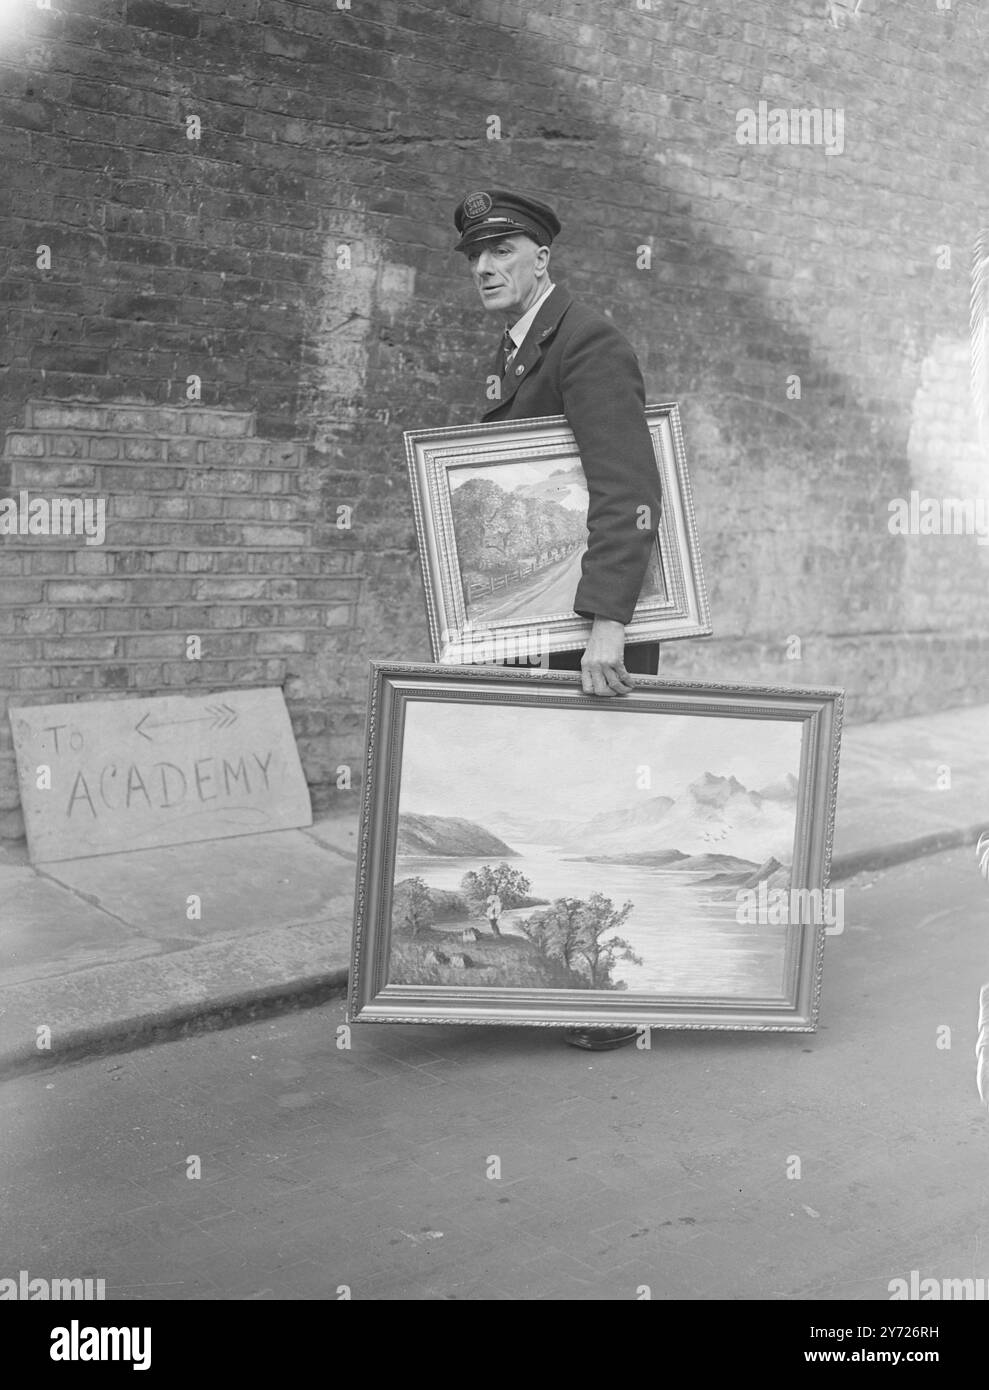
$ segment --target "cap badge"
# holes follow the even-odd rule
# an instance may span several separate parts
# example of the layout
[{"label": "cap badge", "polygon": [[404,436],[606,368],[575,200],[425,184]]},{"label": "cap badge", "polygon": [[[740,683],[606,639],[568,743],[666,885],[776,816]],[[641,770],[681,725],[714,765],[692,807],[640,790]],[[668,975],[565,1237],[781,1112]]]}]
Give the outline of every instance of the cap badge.
[{"label": "cap badge", "polygon": [[467,218],[472,220],[483,216],[491,210],[493,203],[489,194],[483,191],[473,193],[467,196],[464,201],[464,212]]}]

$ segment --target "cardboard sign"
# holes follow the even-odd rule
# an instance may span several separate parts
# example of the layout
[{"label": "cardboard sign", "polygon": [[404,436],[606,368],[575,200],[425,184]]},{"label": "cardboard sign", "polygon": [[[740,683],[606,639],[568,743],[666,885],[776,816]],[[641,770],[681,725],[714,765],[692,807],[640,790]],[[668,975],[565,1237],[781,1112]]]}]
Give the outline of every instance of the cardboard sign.
[{"label": "cardboard sign", "polygon": [[281,689],[268,689],[115,701],[93,701],[9,710],[31,862],[38,863],[308,826],[312,823],[311,804]]}]

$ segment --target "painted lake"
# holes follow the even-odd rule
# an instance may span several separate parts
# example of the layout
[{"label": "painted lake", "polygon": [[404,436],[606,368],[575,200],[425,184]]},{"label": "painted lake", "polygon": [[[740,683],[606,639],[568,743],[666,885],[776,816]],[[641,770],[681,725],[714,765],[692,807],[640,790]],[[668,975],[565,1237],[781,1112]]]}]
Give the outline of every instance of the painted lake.
[{"label": "painted lake", "polygon": [[[712,885],[702,883],[707,873],[593,862],[572,857],[573,852],[546,845],[512,841],[518,856],[506,861],[531,881],[531,896],[551,900],[564,896],[586,899],[595,891],[606,895],[618,909],[627,900],[634,906],[620,932],[642,959],[641,967],[622,960],[616,963],[613,974],[629,991],[668,995],[762,997],[781,997],[787,926],[753,926],[736,923],[734,897],[719,898]],[[466,872],[502,862],[494,855],[481,858],[403,855],[396,859],[396,880],[419,875],[430,888],[457,891]],[[523,907],[502,914],[502,932],[517,931],[513,924],[540,909]],[[490,930],[482,919],[477,924],[483,932]]]}]

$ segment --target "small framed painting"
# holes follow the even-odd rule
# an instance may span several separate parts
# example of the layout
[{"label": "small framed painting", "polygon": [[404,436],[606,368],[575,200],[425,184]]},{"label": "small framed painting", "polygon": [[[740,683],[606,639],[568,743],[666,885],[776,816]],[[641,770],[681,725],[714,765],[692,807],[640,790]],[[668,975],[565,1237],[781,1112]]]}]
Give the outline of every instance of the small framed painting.
[{"label": "small framed painting", "polygon": [[[592,624],[572,610],[587,542],[588,490],[574,435],[563,416],[465,427],[405,432],[406,449],[433,658],[439,664],[474,664],[506,660],[545,665],[548,652],[583,648]],[[646,408],[662,493],[662,512],[654,549],[632,619],[626,626],[626,641],[638,643],[711,634],[712,630],[677,405],[665,404]]]},{"label": "small framed painting", "polygon": [[813,1031],[817,1024],[825,936],[842,930],[841,898],[828,889],[843,695],[840,690],[703,685],[639,676],[633,694],[606,700],[583,695],[577,672],[402,664],[372,666],[349,1013],[353,1021],[746,1029]]}]

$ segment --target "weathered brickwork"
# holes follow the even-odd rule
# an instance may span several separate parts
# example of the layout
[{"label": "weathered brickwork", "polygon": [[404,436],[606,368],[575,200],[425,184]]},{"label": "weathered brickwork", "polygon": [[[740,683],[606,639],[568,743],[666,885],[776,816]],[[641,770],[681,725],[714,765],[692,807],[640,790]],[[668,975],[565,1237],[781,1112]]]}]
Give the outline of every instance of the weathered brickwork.
[{"label": "weathered brickwork", "polygon": [[[96,695],[103,697],[300,682],[326,637],[354,625],[360,581],[354,569],[355,552],[339,545],[322,518],[322,506],[300,487],[305,445],[257,439],[249,412],[114,405],[61,405],[29,401],[25,427],[6,436],[11,496],[103,499],[106,534],[98,544],[71,537],[8,536],[1,553],[0,646],[9,702],[24,705]],[[317,786],[336,780],[336,765],[329,767],[327,703],[320,693],[295,699],[292,714],[301,752]],[[17,789],[7,727],[0,763],[0,808],[8,832],[17,828]]]},{"label": "weathered brickwork", "polygon": [[[887,504],[915,489],[934,497],[984,490],[985,460],[975,440],[966,387],[970,250],[985,214],[983,117],[988,42],[974,5],[902,0],[852,4],[546,0],[349,0],[201,0],[193,5],[114,0],[44,10],[25,3],[9,17],[0,62],[0,140],[7,197],[0,223],[0,300],[9,322],[0,369],[1,491],[106,497],[106,544],[40,537],[0,541],[0,697],[17,702],[283,683],[317,807],[337,797],[337,767],[359,769],[368,658],[429,656],[401,431],[476,420],[497,325],[484,321],[453,245],[452,206],[471,187],[518,185],[554,202],[565,227],[554,251],[554,277],[613,316],[638,348],[652,401],[680,401],[716,636],[667,646],[663,672],[706,679],[844,684],[851,720],[898,715],[987,698],[989,675],[985,614],[989,549],[970,537],[890,536]],[[843,112],[843,146],[739,144],[738,111],[768,106]],[[20,830],[6,719],[0,720],[0,831]],[[202,662],[184,660],[186,635],[204,637]]]}]

